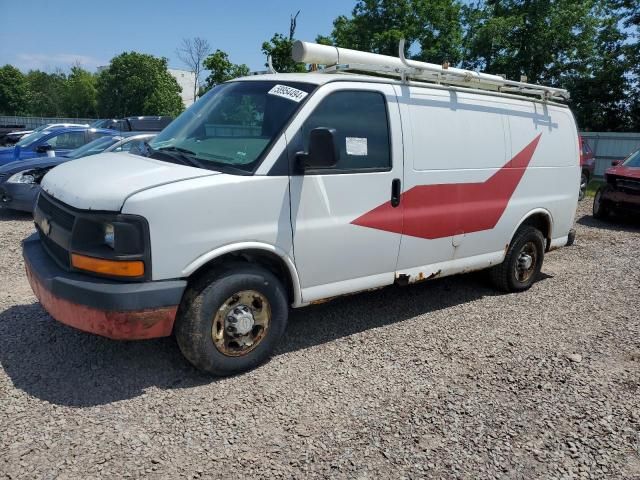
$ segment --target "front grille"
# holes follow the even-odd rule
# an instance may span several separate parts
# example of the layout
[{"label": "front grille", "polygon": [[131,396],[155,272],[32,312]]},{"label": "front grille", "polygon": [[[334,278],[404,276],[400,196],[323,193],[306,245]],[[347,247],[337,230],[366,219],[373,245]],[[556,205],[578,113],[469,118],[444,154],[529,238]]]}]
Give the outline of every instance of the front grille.
[{"label": "front grille", "polygon": [[48,236],[44,235],[40,228],[36,226],[41,242],[45,249],[54,260],[62,267],[66,269],[70,269],[69,253],[66,249],[62,247],[49,238]]},{"label": "front grille", "polygon": [[64,210],[47,197],[43,192],[39,196],[37,207],[53,222],[70,232],[72,231],[75,218],[73,214]]},{"label": "front grille", "polygon": [[633,193],[640,194],[640,180],[631,179],[627,178],[617,178],[616,185],[618,189],[629,193]]}]

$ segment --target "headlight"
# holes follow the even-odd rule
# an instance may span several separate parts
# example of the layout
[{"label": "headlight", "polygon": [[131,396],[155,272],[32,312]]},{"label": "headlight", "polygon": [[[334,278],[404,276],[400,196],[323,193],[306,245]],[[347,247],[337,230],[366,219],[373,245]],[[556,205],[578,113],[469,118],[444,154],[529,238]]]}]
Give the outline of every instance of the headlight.
[{"label": "headlight", "polygon": [[8,178],[7,183],[18,184],[32,184],[36,183],[36,178],[34,174],[33,170],[25,170],[27,171],[22,171],[15,174]]},{"label": "headlight", "polygon": [[77,215],[74,223],[70,248],[72,255],[72,266],[77,269],[96,273],[103,276],[126,277],[139,279],[148,278],[150,274],[149,226],[144,218],[136,215],[101,213],[92,213]]}]

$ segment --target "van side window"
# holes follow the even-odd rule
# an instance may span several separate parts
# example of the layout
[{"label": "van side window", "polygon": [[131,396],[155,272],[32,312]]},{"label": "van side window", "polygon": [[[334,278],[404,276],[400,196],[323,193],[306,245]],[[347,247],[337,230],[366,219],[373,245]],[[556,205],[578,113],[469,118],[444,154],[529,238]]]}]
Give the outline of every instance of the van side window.
[{"label": "van side window", "polygon": [[338,171],[387,170],[391,168],[391,162],[388,119],[385,98],[381,93],[368,91],[339,91],[330,94],[322,100],[306,121],[302,128],[302,134],[304,149],[308,151],[310,133],[314,128],[323,127],[335,129],[336,133],[335,137],[339,155],[339,159],[335,167],[326,171],[331,172]]}]

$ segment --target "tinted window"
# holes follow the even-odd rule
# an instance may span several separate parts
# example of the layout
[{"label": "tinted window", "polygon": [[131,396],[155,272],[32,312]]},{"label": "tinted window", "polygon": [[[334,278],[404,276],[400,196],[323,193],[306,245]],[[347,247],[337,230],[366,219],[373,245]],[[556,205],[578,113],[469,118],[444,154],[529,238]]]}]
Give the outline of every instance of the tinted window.
[{"label": "tinted window", "polygon": [[333,170],[345,170],[388,169],[391,165],[388,122],[386,104],[383,94],[377,92],[357,91],[341,91],[330,94],[322,101],[306,121],[303,127],[303,137],[304,149],[308,152],[309,134],[314,128],[323,127],[335,129],[336,133],[335,137],[339,153],[339,159],[336,166]]},{"label": "tinted window", "polygon": [[57,135],[46,140],[46,143],[50,145],[55,149],[74,149],[80,147],[86,143],[85,138],[85,131],[75,131],[73,132],[68,132]]}]

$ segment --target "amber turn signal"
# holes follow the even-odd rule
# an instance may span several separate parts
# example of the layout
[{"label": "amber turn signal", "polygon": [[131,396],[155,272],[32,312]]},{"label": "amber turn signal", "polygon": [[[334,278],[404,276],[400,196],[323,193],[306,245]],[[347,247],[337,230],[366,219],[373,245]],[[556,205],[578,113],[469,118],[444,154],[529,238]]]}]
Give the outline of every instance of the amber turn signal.
[{"label": "amber turn signal", "polygon": [[131,261],[109,260],[86,256],[74,253],[72,253],[72,266],[76,268],[104,275],[108,275],[126,277],[139,277],[144,275],[144,263],[141,261]]}]

